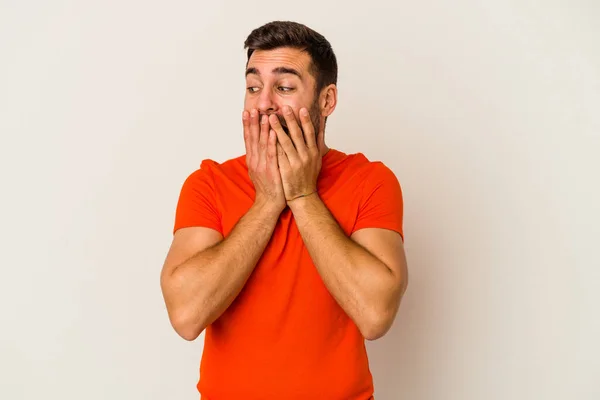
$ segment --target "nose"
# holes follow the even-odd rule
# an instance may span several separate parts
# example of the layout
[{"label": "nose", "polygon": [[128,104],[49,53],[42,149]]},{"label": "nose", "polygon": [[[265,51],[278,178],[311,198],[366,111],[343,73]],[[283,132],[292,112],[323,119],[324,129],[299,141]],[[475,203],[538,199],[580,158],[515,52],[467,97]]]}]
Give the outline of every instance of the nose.
[{"label": "nose", "polygon": [[273,113],[277,111],[277,106],[274,100],[274,94],[269,90],[262,90],[259,96],[257,106],[260,114],[269,114]]}]

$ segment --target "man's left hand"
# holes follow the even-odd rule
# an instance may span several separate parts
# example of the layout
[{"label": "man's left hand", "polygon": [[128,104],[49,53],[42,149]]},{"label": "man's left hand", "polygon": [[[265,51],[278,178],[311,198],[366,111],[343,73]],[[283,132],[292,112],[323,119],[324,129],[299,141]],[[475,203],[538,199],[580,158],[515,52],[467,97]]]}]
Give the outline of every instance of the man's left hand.
[{"label": "man's left hand", "polygon": [[277,136],[277,150],[278,162],[283,184],[285,196],[287,201],[316,192],[317,188],[317,179],[321,169],[322,159],[316,141],[316,137],[311,119],[306,108],[299,109],[301,128],[296,119],[290,106],[284,106],[283,113],[289,132],[289,137],[284,131],[276,115],[271,115],[269,121]]}]

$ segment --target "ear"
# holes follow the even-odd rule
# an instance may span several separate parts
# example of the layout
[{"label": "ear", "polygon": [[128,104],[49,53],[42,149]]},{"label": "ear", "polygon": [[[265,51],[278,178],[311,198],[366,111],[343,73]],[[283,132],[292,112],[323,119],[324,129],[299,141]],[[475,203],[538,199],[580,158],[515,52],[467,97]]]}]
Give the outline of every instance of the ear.
[{"label": "ear", "polygon": [[319,100],[319,104],[322,117],[327,117],[333,113],[337,104],[337,87],[335,84],[331,84],[326,87],[322,89]]}]

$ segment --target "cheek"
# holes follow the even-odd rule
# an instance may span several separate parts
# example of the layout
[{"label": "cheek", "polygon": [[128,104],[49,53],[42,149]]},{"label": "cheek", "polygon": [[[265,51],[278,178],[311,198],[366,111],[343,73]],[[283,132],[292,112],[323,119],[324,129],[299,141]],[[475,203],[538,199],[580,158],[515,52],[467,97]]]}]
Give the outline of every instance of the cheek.
[{"label": "cheek", "polygon": [[254,100],[247,95],[244,98],[244,109],[249,110],[253,108],[257,108]]},{"label": "cheek", "polygon": [[291,107],[296,118],[300,117],[299,116],[299,112],[302,107],[307,107],[303,102],[298,100],[299,99],[284,99],[284,100],[280,102],[279,107],[287,106]]}]

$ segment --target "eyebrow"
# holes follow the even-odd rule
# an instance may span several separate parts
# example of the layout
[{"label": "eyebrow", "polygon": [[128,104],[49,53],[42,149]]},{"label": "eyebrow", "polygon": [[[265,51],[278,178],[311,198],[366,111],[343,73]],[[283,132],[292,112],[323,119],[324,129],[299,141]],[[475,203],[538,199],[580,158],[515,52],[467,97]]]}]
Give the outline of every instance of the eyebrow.
[{"label": "eyebrow", "polygon": [[[299,78],[303,78],[300,72],[295,69],[286,67],[277,67],[272,70],[272,73],[277,74],[292,74],[298,76]],[[261,75],[259,70],[254,67],[248,67],[245,74],[247,76],[250,74],[254,74],[259,76]]]}]

